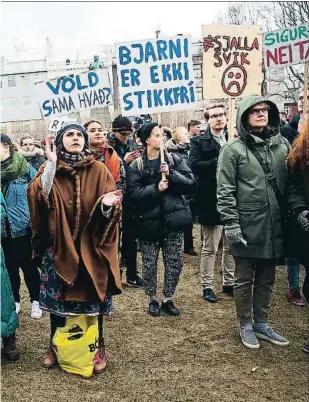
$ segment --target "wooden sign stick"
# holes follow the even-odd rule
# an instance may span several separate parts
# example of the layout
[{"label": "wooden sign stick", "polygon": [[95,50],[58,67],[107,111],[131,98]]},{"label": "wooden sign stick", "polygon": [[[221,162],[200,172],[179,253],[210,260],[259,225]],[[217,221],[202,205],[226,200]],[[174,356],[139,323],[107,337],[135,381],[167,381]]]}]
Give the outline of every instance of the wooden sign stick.
[{"label": "wooden sign stick", "polygon": [[228,140],[230,140],[234,138],[234,123],[235,109],[235,105],[236,99],[234,98],[229,98],[229,105],[228,124]]},{"label": "wooden sign stick", "polygon": [[304,66],[304,98],[303,113],[304,115],[308,114],[308,68],[309,64],[307,63],[305,63]]},{"label": "wooden sign stick", "polygon": [[[161,133],[160,150],[160,155],[161,163],[163,163],[165,161],[164,156],[164,140],[162,126],[160,129]],[[159,127],[161,124],[161,113],[158,113],[158,121]],[[166,174],[162,172],[162,180],[166,180]]]}]

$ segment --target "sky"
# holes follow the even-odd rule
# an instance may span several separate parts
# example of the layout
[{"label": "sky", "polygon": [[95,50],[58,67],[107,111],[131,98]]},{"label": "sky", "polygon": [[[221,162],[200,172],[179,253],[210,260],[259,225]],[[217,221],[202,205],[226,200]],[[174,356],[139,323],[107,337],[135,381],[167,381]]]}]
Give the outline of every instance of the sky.
[{"label": "sky", "polygon": [[217,2],[160,2],[152,3],[140,2],[104,3],[86,2],[76,3],[64,2],[60,3],[46,2],[36,2],[22,3],[1,3],[1,55],[10,58],[15,38],[23,42],[25,48],[45,47],[45,38],[49,37],[54,43],[56,48],[75,48],[86,45],[95,44],[112,44],[125,41],[154,38],[156,29],[161,29],[161,36],[173,36],[179,34],[191,34],[193,38],[200,38],[202,25],[212,24],[219,13],[227,9],[227,3]]}]

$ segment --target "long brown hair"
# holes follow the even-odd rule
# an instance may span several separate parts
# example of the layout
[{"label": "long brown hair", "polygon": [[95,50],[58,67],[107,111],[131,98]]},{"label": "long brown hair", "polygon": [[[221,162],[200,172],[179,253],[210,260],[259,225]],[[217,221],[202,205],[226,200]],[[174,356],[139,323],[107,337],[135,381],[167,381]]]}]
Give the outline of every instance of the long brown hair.
[{"label": "long brown hair", "polygon": [[292,149],[289,154],[287,160],[288,166],[292,169],[301,168],[299,169],[304,170],[309,164],[309,124],[305,124],[305,128],[299,133],[294,142]]}]

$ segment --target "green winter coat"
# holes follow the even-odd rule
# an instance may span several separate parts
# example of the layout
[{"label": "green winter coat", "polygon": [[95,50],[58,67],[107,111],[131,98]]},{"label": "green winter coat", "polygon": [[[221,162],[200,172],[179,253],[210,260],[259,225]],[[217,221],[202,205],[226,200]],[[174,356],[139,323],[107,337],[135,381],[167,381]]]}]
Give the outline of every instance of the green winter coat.
[{"label": "green winter coat", "polygon": [[[239,224],[244,238],[247,242],[247,247],[241,243],[231,246],[232,255],[237,257],[270,259],[282,256],[283,252],[283,245],[280,209],[274,191],[267,181],[262,167],[246,145],[251,140],[256,148],[268,163],[271,170],[276,176],[278,185],[282,193],[285,193],[287,181],[287,173],[286,158],[289,151],[289,145],[287,140],[281,136],[279,129],[280,125],[280,120],[278,108],[274,103],[256,95],[251,95],[241,100],[237,113],[236,126],[240,137],[229,141],[221,150],[219,158],[217,174],[218,185],[217,189],[218,209],[224,225],[231,224]],[[249,133],[249,127],[245,124],[249,108],[261,102],[267,103],[270,108],[266,140],[260,138]]]},{"label": "green winter coat", "polygon": [[[5,266],[4,254],[1,245],[0,247],[1,269],[1,337],[8,337],[14,333],[19,324],[19,321],[12,292],[11,285],[7,270]],[[1,191],[0,193],[1,215],[1,236],[4,236],[3,230],[5,227],[6,211],[5,202]]]}]

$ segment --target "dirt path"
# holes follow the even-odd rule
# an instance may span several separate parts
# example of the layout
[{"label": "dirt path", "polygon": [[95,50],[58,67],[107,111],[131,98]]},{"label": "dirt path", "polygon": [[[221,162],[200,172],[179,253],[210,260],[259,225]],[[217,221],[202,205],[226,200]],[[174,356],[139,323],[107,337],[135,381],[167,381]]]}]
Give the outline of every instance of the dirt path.
[{"label": "dirt path", "polygon": [[251,351],[243,347],[239,340],[233,300],[221,293],[219,268],[216,274],[216,286],[220,301],[215,306],[202,301],[199,280],[199,257],[185,257],[185,266],[174,303],[183,311],[180,318],[165,317],[153,318],[146,314],[147,300],[142,291],[125,288],[123,295],[115,299],[115,313],[113,319],[105,323],[105,335],[110,357],[108,371],[103,375],[86,379],[63,372],[58,368],[48,371],[41,367],[41,359],[48,342],[49,328],[49,318],[46,314],[40,321],[31,320],[29,316],[30,305],[24,287],[22,302],[21,324],[17,334],[21,352],[21,360],[15,363],[2,362],[2,402],[39,402],[48,401],[77,402],[103,401],[114,402],[181,402],[186,401],[229,402],[262,402],[267,401],[290,402],[309,402],[308,357],[300,350],[305,340],[309,341],[308,310],[289,305],[284,298],[287,282],[285,268],[277,267],[277,278],[272,307],[271,324],[291,341],[291,345],[283,349],[263,342],[260,350]]}]

